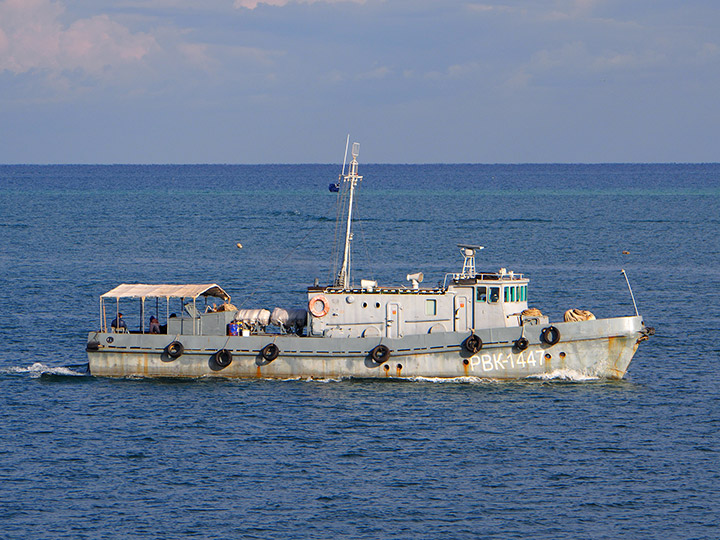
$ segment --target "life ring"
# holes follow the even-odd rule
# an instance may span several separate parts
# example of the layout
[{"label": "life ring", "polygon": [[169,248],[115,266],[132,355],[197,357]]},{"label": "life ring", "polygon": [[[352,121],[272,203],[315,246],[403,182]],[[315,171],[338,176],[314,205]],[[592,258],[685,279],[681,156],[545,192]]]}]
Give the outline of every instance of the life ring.
[{"label": "life ring", "polygon": [[519,351],[523,351],[527,349],[529,345],[529,341],[524,337],[519,337],[514,343],[515,348],[519,350]]},{"label": "life ring", "polygon": [[481,338],[475,334],[471,334],[463,343],[463,347],[469,352],[473,354],[477,353],[481,349],[483,345]]},{"label": "life ring", "polygon": [[216,365],[222,368],[224,368],[230,365],[232,361],[232,352],[226,349],[223,349],[216,352],[211,356]]},{"label": "life ring", "polygon": [[325,316],[329,311],[330,307],[327,299],[324,294],[319,294],[310,299],[308,306],[309,310],[313,316],[320,318]]},{"label": "life ring", "polygon": [[543,341],[549,345],[554,345],[559,342],[561,336],[559,331],[555,326],[550,326],[543,329],[541,333],[541,337],[542,341]]},{"label": "life ring", "polygon": [[280,351],[277,345],[273,343],[269,343],[259,351],[264,360],[270,362],[276,359],[279,355]]},{"label": "life ring", "polygon": [[172,358],[175,359],[179,358],[184,352],[184,346],[178,341],[174,341],[167,345],[164,350],[167,355]]},{"label": "life ring", "polygon": [[370,355],[373,360],[378,364],[382,364],[387,361],[390,357],[391,350],[387,346],[380,344],[375,347],[370,351]]}]

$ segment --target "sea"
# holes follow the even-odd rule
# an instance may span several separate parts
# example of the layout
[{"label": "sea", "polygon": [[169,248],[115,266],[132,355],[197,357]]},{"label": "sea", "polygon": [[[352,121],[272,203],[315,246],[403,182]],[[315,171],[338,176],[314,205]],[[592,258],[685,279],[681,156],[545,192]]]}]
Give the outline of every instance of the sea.
[{"label": "sea", "polygon": [[[528,302],[557,322],[568,308],[590,309],[597,317],[632,315],[636,308],[657,334],[641,345],[624,380],[600,380],[567,370],[507,383],[479,378],[368,380],[97,379],[87,374],[86,340],[100,325],[99,295],[122,283],[218,283],[243,307],[305,307],[307,286],[332,281],[335,265],[337,198],[327,187],[338,179],[340,165],[2,165],[0,173],[0,539],[236,538],[259,539],[720,539],[720,164],[666,164],[390,165],[361,163],[351,277],[403,285],[409,273],[422,272],[426,286],[463,267],[459,243],[479,244],[478,271],[505,268],[529,276]],[[129,327],[140,326],[139,308],[130,303],[125,312]]]}]

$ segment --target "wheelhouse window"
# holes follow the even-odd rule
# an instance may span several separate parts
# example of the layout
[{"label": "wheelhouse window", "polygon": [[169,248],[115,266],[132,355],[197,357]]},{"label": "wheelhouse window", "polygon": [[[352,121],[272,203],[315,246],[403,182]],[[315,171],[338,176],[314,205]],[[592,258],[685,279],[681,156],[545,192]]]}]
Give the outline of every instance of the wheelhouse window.
[{"label": "wheelhouse window", "polygon": [[526,296],[527,286],[509,286],[504,288],[504,298],[505,302],[521,302],[526,301]]},{"label": "wheelhouse window", "polygon": [[492,303],[496,303],[499,301],[500,295],[500,287],[490,287],[489,290],[489,302]]},{"label": "wheelhouse window", "polygon": [[480,286],[476,288],[476,301],[479,302],[483,302],[483,303],[487,301],[487,287],[483,286]]},{"label": "wheelhouse window", "polygon": [[437,313],[437,300],[433,299],[426,299],[425,306],[425,315],[431,316],[435,316]]},{"label": "wheelhouse window", "polygon": [[514,286],[504,287],[504,298],[505,302],[514,302],[515,300],[515,290],[516,288]]}]

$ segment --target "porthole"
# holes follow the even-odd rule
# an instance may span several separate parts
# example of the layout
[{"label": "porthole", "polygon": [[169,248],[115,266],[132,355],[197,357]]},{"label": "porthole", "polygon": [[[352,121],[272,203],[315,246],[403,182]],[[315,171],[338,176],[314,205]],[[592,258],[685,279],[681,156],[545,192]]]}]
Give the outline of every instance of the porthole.
[{"label": "porthole", "polygon": [[546,360],[550,360],[552,358],[550,354],[548,353],[546,354],[544,355],[546,356],[544,356]]},{"label": "porthole", "polygon": [[381,306],[382,305],[378,302],[376,302],[375,307],[379,309]]},{"label": "porthole", "polygon": [[566,353],[564,352],[560,352],[559,355],[560,358],[564,359],[566,357]]},{"label": "porthole", "polygon": [[362,305],[363,308],[367,308],[368,304],[365,302],[363,302]]}]

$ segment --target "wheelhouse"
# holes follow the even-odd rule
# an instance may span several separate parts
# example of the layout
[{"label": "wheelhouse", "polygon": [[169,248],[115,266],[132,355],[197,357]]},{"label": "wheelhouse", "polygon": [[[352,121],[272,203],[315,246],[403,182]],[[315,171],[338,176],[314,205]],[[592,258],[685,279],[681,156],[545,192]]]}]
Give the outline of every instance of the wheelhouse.
[{"label": "wheelhouse", "polygon": [[527,291],[529,280],[522,275],[501,268],[498,272],[476,273],[475,268],[475,252],[483,247],[460,244],[465,259],[462,272],[455,274],[447,274],[439,287],[425,288],[418,286],[423,277],[422,273],[410,274],[406,279],[412,283],[411,287],[378,287],[375,281],[362,280],[360,288],[324,287],[313,286],[307,290],[310,310],[309,335],[332,337],[394,337],[441,332],[463,332],[473,329],[516,326],[522,325],[522,312],[527,309]]}]

